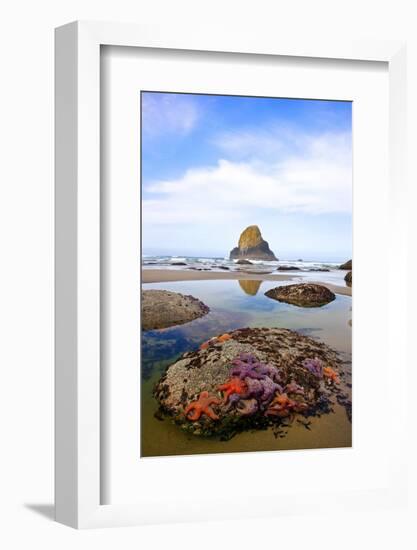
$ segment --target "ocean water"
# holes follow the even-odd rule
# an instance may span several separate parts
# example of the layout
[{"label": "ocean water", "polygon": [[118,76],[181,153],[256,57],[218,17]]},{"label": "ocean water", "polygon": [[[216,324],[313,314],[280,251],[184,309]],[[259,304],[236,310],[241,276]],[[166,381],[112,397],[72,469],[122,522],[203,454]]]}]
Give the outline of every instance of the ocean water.
[{"label": "ocean water", "polygon": [[343,389],[351,398],[351,308],[352,302],[349,296],[337,295],[334,301],[320,308],[303,308],[278,302],[263,295],[266,291],[285,282],[252,280],[203,280],[178,282],[143,284],[142,289],[163,289],[195,296],[210,307],[210,314],[184,325],[158,331],[142,332],[141,355],[141,453],[142,457],[228,452],[285,450],[351,446],[352,436],[352,427],[344,408],[336,403],[333,413],[312,419],[311,431],[294,421],[284,438],[276,438],[272,430],[252,431],[239,434],[227,442],[187,435],[168,419],[161,420],[154,416],[159,406],[152,394],[154,386],[167,367],[184,352],[197,349],[202,342],[213,336],[241,327],[281,327],[295,330],[325,343],[338,352],[345,365],[347,375]]},{"label": "ocean water", "polygon": [[[142,269],[189,270],[220,272],[239,272],[259,274],[282,274],[289,273],[295,281],[320,281],[327,283],[345,286],[344,278],[347,272],[338,268],[341,262],[327,262],[311,260],[294,259],[290,260],[282,259],[278,261],[270,261],[250,260],[252,265],[243,265],[227,258],[215,257],[156,256],[142,255]],[[297,270],[282,271],[281,269],[286,267],[297,268]]]},{"label": "ocean water", "polygon": [[[218,269],[224,266],[234,269],[240,267],[236,260],[231,260],[226,257],[197,257],[175,256],[160,256],[142,255],[142,264],[145,269],[150,266],[157,267],[173,268],[178,267],[174,264],[186,264],[187,267],[195,266],[196,267],[211,267],[214,269]],[[292,259],[281,259],[276,261],[254,260],[249,261],[254,265],[259,267],[263,266],[275,269],[280,266],[290,266],[297,267],[303,270],[326,268],[335,269],[343,262],[326,262],[314,260]]]}]

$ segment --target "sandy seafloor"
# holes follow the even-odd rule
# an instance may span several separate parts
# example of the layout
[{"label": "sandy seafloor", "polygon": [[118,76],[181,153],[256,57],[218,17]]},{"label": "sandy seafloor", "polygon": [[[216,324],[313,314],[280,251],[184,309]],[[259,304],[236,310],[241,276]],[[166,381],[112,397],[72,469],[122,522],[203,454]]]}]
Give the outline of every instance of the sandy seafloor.
[{"label": "sandy seafloor", "polygon": [[[297,272],[275,274],[205,271],[195,271],[180,269],[146,269],[142,270],[142,289],[163,289],[192,295],[201,300],[211,308],[209,314],[184,325],[158,331],[142,332],[141,358],[141,457],[208,453],[350,447],[352,442],[352,426],[343,407],[335,401],[334,412],[311,420],[310,431],[296,421],[292,423],[284,437],[275,437],[272,429],[240,433],[227,442],[188,435],[168,419],[161,420],[154,416],[159,406],[152,394],[153,387],[168,365],[173,362],[184,352],[197,349],[202,342],[213,336],[241,327],[279,327],[292,329],[324,342],[340,354],[346,374],[342,388],[351,397],[352,372],[351,363],[351,329],[352,309],[351,290],[343,281],[346,271],[335,270],[330,272],[301,274]],[[320,308],[303,308],[278,302],[263,295],[266,291],[278,285],[295,283],[303,280],[321,282],[336,293],[336,300]]]}]

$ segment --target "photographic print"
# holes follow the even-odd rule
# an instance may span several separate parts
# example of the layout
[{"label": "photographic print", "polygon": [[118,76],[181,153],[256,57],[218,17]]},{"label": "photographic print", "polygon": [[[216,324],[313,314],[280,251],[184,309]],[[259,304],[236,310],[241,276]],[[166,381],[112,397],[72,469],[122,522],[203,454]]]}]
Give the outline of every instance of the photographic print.
[{"label": "photographic print", "polygon": [[350,447],[352,438],[352,104],[348,101],[296,99],[145,91],[140,93],[141,111],[141,368],[141,457],[260,451],[274,451]]}]

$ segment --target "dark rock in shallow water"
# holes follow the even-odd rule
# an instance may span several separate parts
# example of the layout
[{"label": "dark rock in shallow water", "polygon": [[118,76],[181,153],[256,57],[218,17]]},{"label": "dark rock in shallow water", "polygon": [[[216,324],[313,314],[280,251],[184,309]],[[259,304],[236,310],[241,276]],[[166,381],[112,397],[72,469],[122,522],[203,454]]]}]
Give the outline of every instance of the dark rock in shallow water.
[{"label": "dark rock in shallow water", "polygon": [[335,298],[335,294],[325,287],[321,285],[310,283],[302,283],[277,287],[270,290],[265,293],[266,296],[281,302],[284,302],[302,307],[320,307],[334,300]]},{"label": "dark rock in shallow water", "polygon": [[171,262],[170,265],[175,266],[185,266],[188,264],[184,262]]},{"label": "dark rock in shallow water", "polygon": [[263,239],[260,230],[258,226],[252,225],[245,229],[240,236],[238,246],[233,249],[230,253],[230,259],[248,259],[272,261],[276,261],[277,259],[269,247],[268,242]]},{"label": "dark rock in shallow water", "polygon": [[352,286],[352,271],[349,271],[344,278],[344,279],[348,286]]},{"label": "dark rock in shallow water", "polygon": [[344,270],[352,270],[352,260],[348,260],[347,262],[339,266],[339,269]]},{"label": "dark rock in shallow water", "polygon": [[277,271],[300,271],[302,270],[298,267],[294,266],[279,266],[277,269]]},{"label": "dark rock in shallow water", "polygon": [[230,268],[226,266],[218,266],[214,265],[211,267],[216,268],[223,270],[230,270]]},{"label": "dark rock in shallow water", "polygon": [[214,338],[202,344],[198,351],[184,353],[181,358],[169,366],[155,388],[154,394],[163,413],[171,418],[186,431],[195,435],[212,436],[228,439],[238,432],[247,429],[263,429],[272,425],[280,425],[284,419],[299,414],[305,417],[328,413],[331,409],[330,399],[333,393],[340,393],[338,376],[343,375],[342,362],[337,353],[324,344],[290,330],[274,328],[243,328]]},{"label": "dark rock in shallow water", "polygon": [[306,271],[313,272],[330,272],[330,269],[326,268],[310,268]]},{"label": "dark rock in shallow water", "polygon": [[164,290],[146,290],[142,292],[142,330],[146,331],[149,330],[165,328],[183,324],[203,316],[209,312],[209,308],[203,302],[192,296]]},{"label": "dark rock in shallow water", "polygon": [[245,259],[240,259],[236,261],[236,264],[243,265],[252,265],[254,264],[250,261]]}]

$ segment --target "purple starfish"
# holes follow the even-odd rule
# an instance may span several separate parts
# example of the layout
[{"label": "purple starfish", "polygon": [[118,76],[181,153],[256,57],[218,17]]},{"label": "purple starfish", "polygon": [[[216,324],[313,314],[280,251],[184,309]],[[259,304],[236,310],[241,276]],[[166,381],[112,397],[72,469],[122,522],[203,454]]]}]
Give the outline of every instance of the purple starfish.
[{"label": "purple starfish", "polygon": [[274,382],[271,378],[267,377],[260,381],[263,387],[263,392],[260,398],[261,401],[266,404],[270,402],[274,396],[277,389],[279,393],[282,393],[282,387],[278,384]]},{"label": "purple starfish", "polygon": [[290,383],[286,385],[285,390],[285,392],[289,394],[293,394],[304,395],[304,388],[298,384],[294,381],[291,381]]},{"label": "purple starfish", "polygon": [[244,364],[238,365],[234,364],[236,365],[231,369],[230,374],[231,376],[235,376],[241,379],[249,378],[254,379],[261,379],[265,377],[265,375],[260,373],[255,369],[255,365],[248,365]]},{"label": "purple starfish", "polygon": [[274,379],[278,376],[278,372],[276,368],[260,362],[254,355],[247,353],[243,353],[232,360],[232,365],[234,365],[230,372],[231,376],[237,376],[241,379],[250,378],[260,380],[269,377]]},{"label": "purple starfish", "polygon": [[252,398],[250,397],[259,398],[263,393],[264,389],[261,380],[256,379],[252,379],[248,377],[245,380],[247,387],[247,391],[245,394],[245,398]]},{"label": "purple starfish", "polygon": [[258,369],[258,371],[262,374],[263,374],[276,381],[279,381],[280,377],[280,374],[277,368],[273,366],[268,364],[264,364],[260,363]]},{"label": "purple starfish", "polygon": [[303,361],[303,366],[308,370],[314,375],[319,378],[323,378],[323,369],[321,360],[317,358],[312,359],[308,358]]},{"label": "purple starfish", "polygon": [[260,380],[248,378],[244,379],[247,386],[247,390],[242,397],[244,399],[248,399],[253,398],[257,399],[260,403],[264,404],[271,401],[276,391],[282,394],[283,390],[282,387],[278,384],[274,382],[271,378],[267,377]]}]

